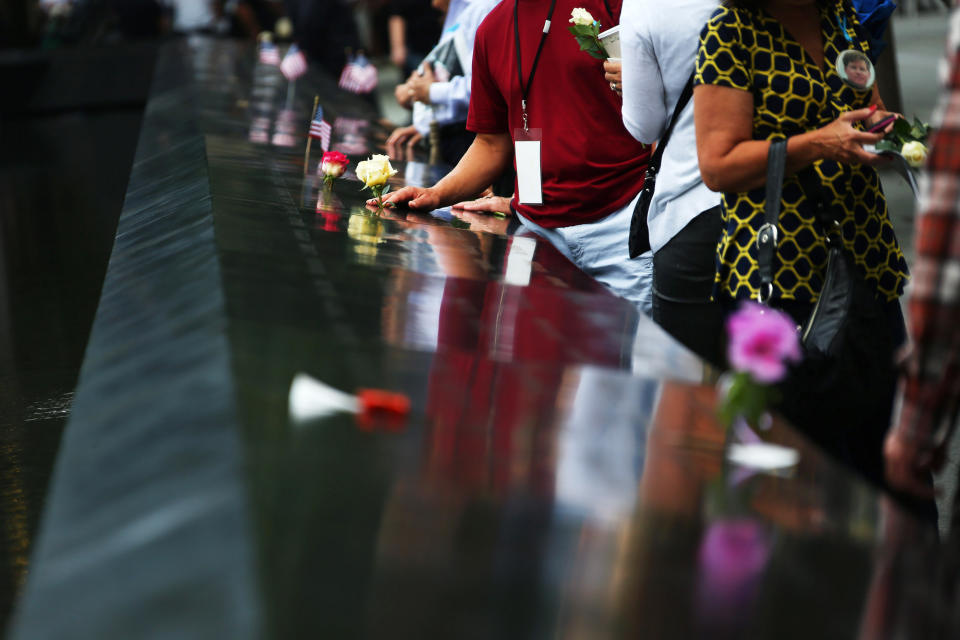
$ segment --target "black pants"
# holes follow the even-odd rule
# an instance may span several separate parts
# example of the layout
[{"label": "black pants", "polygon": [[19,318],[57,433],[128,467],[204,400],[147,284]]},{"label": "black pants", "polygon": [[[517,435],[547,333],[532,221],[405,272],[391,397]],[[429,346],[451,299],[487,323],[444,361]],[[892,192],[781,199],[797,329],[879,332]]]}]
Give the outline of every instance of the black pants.
[{"label": "black pants", "polygon": [[[471,145],[475,137],[474,133],[467,130],[464,122],[444,125],[440,126],[439,131],[439,140],[441,160],[444,163],[452,167],[456,165]],[[429,138],[426,143],[429,149]]]},{"label": "black pants", "polygon": [[711,300],[716,270],[716,248],[722,232],[721,209],[717,206],[701,213],[689,223],[663,247],[653,255],[653,319],[679,341],[701,357],[717,366],[724,365],[724,314],[721,305]]}]

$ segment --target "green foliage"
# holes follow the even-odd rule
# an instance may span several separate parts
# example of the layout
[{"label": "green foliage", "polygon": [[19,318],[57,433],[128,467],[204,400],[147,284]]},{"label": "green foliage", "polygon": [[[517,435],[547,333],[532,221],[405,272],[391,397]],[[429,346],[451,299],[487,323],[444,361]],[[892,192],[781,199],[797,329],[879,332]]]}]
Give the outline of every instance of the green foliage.
[{"label": "green foliage", "polygon": [[605,60],[609,57],[599,41],[599,24],[595,22],[590,25],[577,25],[569,26],[568,29],[575,38],[579,45],[581,51],[585,51],[590,55],[596,59]]},{"label": "green foliage", "polygon": [[736,372],[733,376],[730,386],[718,409],[719,418],[724,425],[729,427],[738,416],[742,416],[750,425],[756,425],[771,403],[777,401],[777,393],[775,389],[755,382],[747,372]]},{"label": "green foliage", "polygon": [[589,25],[573,25],[568,27],[569,31],[576,37],[580,37],[593,38],[599,36],[599,28],[594,24]]},{"label": "green foliage", "polygon": [[889,139],[884,139],[877,143],[876,146],[877,151],[891,151],[899,153],[899,152],[902,147],[903,146],[894,141]]},{"label": "green foliage", "polygon": [[915,117],[912,123],[905,118],[899,118],[894,121],[892,131],[885,136],[876,146],[877,151],[889,151],[900,152],[904,144],[914,141],[920,142],[926,146],[931,127],[927,124]]}]

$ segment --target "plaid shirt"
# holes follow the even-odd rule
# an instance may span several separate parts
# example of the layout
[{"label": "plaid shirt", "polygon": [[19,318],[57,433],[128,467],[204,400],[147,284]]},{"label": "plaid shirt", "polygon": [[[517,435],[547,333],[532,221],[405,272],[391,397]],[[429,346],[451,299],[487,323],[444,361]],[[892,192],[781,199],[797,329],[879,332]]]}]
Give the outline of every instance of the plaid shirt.
[{"label": "plaid shirt", "polygon": [[912,335],[915,345],[903,382],[901,414],[895,428],[899,435],[923,447],[934,447],[943,442],[955,423],[960,402],[960,10],[953,11],[948,42],[944,90],[934,119],[938,124],[932,138],[926,173],[922,182],[922,194],[916,229],[916,246],[917,260],[913,270],[914,283],[909,302]]}]

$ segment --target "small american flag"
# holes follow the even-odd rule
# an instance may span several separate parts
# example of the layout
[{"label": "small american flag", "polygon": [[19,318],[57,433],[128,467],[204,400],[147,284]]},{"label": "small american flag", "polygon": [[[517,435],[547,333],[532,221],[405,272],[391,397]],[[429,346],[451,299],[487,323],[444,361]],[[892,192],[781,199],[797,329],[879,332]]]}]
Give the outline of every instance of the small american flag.
[{"label": "small american flag", "polygon": [[310,124],[309,132],[309,136],[320,140],[321,148],[325,152],[329,150],[332,129],[330,124],[323,119],[323,107],[318,105],[316,111]]},{"label": "small american flag", "polygon": [[264,41],[260,43],[259,54],[259,60],[262,64],[276,66],[280,64],[280,59],[279,52],[275,44],[268,41]]},{"label": "small american flag", "polygon": [[294,81],[305,73],[308,67],[306,59],[304,55],[299,49],[296,44],[292,44],[280,65],[280,69],[283,75],[290,81]]},{"label": "small american flag", "polygon": [[375,89],[378,83],[378,75],[376,67],[363,55],[361,54],[349,61],[345,66],[340,77],[339,86],[343,89],[352,93],[359,94],[364,94],[369,93]]}]

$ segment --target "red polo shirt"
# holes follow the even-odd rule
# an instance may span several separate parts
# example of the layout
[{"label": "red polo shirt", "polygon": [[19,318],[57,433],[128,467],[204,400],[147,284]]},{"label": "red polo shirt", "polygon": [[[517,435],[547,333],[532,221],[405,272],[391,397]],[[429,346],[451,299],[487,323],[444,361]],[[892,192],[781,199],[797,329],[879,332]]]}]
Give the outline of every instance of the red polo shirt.
[{"label": "red polo shirt", "polygon": [[[557,0],[552,22],[527,99],[529,127],[542,129],[541,153],[543,205],[520,205],[514,198],[513,205],[524,216],[546,229],[593,222],[625,206],[640,191],[650,153],[625,130],[622,120],[620,99],[604,79],[602,62],[581,51],[575,39],[567,29],[573,7],[585,7],[605,29],[616,24],[622,0],[609,0],[614,16],[607,14],[603,0]],[[479,27],[475,42],[471,96],[467,128],[476,133],[512,133],[522,127],[521,92],[518,78],[514,29],[514,0],[504,0],[491,11]],[[519,22],[524,83],[530,72],[550,5],[549,0],[519,0]]]}]

